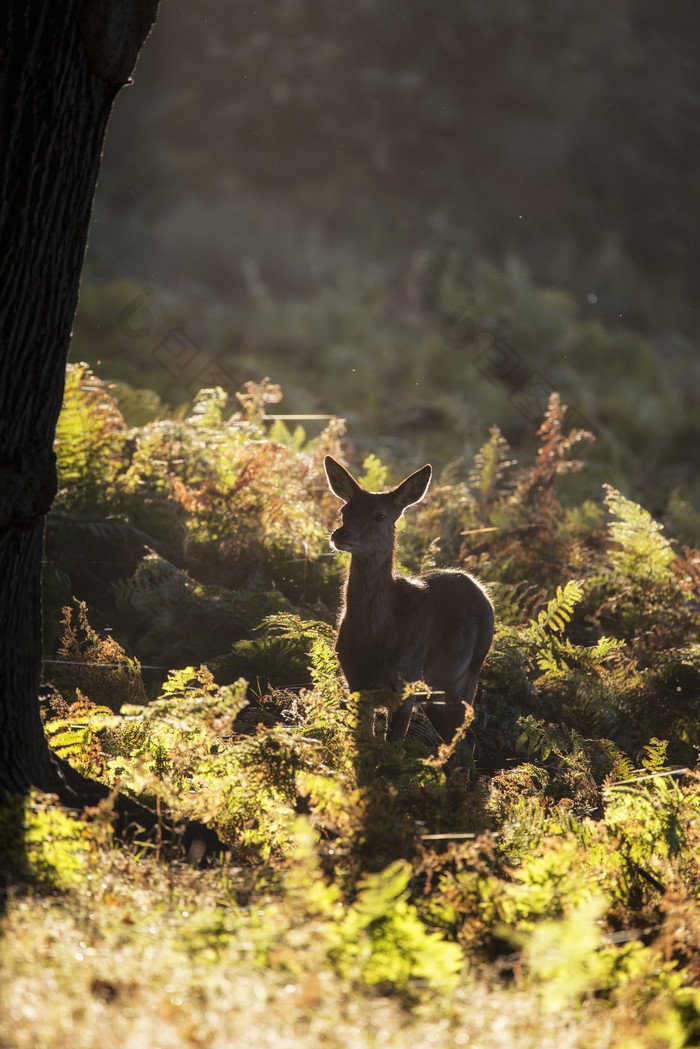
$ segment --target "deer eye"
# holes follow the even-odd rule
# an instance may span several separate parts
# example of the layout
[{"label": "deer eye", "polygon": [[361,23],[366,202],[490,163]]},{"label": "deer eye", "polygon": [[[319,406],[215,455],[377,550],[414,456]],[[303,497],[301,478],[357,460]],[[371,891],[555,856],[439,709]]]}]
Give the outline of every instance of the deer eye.
[{"label": "deer eye", "polygon": [[374,521],[378,522],[382,522],[386,519],[386,515],[383,513],[379,513],[374,516]]}]

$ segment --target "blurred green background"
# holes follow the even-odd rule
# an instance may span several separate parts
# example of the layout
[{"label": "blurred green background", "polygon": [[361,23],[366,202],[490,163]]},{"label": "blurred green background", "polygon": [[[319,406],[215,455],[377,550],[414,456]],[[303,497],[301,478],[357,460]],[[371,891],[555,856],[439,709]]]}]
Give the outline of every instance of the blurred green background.
[{"label": "blurred green background", "polygon": [[438,470],[462,471],[496,423],[518,456],[532,454],[539,407],[552,387],[599,438],[587,456],[592,467],[577,479],[599,497],[603,479],[641,501],[683,539],[700,540],[700,370],[695,299],[700,273],[700,8],[693,0],[590,2],[360,0],[309,5],[298,0],[190,2],[163,0],[158,21],[138,63],[134,85],[120,93],[108,135],[71,354],[114,382],[127,421],[137,423],[183,409],[200,387],[219,384],[231,392],[247,380],[269,376],[283,387],[282,413],[333,414],[346,420],[350,461],[373,450],[401,469],[431,458]]}]

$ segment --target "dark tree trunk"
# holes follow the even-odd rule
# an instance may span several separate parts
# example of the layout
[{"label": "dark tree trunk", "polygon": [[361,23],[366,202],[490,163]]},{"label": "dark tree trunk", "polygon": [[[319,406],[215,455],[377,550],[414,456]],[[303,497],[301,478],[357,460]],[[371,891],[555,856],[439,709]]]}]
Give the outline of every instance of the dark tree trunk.
[{"label": "dark tree trunk", "polygon": [[[44,519],[56,491],[56,467],[52,447],[62,398],[66,360],[104,135],[114,99],[121,85],[128,81],[141,46],[156,16],[157,0],[6,0],[0,47],[0,795],[26,791],[30,785],[62,791],[73,776],[50,756],[41,724],[38,701],[41,664],[41,571]],[[107,790],[94,784],[94,800]]]},{"label": "dark tree trunk", "polygon": [[[65,804],[82,809],[110,796],[107,786],[86,778],[50,753],[42,728],[38,699],[41,670],[41,573],[44,521],[57,487],[53,442],[63,394],[65,367],[104,136],[114,99],[131,74],[140,49],[156,17],[158,0],[6,0],[0,49],[0,798],[25,793],[31,785],[56,793]],[[121,794],[114,801],[117,832],[128,832],[132,825],[158,841],[180,839],[172,823]],[[184,829],[183,842],[191,861],[198,862],[221,845],[215,833],[193,821]]]}]

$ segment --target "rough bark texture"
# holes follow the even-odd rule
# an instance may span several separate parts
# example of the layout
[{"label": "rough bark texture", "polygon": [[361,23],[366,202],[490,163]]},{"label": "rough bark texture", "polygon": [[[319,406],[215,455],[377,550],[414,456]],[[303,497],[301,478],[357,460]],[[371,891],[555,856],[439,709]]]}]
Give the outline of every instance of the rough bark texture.
[{"label": "rough bark texture", "polygon": [[[24,792],[32,784],[48,789],[67,788],[67,779],[48,752],[39,715],[38,696],[41,666],[41,571],[44,517],[56,492],[56,469],[52,447],[61,404],[67,355],[105,129],[120,84],[127,82],[139,50],[156,14],[158,0],[7,0],[3,21],[0,66],[0,793]],[[95,784],[95,799],[107,791]]]}]

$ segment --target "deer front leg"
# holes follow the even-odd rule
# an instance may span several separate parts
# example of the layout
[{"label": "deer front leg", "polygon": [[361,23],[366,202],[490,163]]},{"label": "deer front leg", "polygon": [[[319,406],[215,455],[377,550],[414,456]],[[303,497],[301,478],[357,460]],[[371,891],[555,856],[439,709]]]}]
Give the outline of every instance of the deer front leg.
[{"label": "deer front leg", "polygon": [[399,742],[404,739],[410,722],[414,704],[414,696],[409,696],[403,701],[398,709],[390,719],[388,726],[386,738],[388,742]]}]

